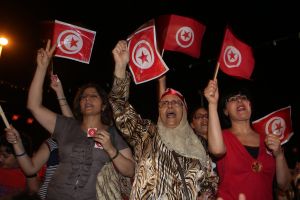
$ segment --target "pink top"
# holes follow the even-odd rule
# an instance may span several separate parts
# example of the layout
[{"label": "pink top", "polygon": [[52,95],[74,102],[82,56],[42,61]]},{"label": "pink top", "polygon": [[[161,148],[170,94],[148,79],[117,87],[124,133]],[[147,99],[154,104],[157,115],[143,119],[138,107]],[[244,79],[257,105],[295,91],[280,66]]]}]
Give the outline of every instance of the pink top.
[{"label": "pink top", "polygon": [[260,134],[260,138],[259,153],[257,159],[253,158],[246,149],[236,137],[235,135],[228,130],[223,130],[223,136],[224,142],[226,146],[227,152],[222,158],[218,160],[217,165],[218,172],[220,177],[220,182],[218,190],[218,196],[222,197],[225,200],[238,199],[239,193],[244,193],[247,200],[272,200],[272,190],[273,178],[275,174],[276,167],[274,158],[271,154],[267,152],[264,142],[265,135]]}]

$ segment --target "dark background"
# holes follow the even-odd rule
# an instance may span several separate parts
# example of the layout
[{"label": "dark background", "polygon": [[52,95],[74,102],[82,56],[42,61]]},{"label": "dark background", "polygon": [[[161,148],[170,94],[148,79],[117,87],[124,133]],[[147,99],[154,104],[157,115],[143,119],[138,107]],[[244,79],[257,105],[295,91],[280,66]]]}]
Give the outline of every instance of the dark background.
[{"label": "dark background", "polygon": [[[239,84],[244,84],[251,89],[254,97],[254,109],[253,118],[257,119],[277,109],[291,105],[294,135],[289,142],[285,144],[287,157],[291,168],[299,155],[300,105],[299,89],[300,81],[298,74],[300,51],[300,18],[298,8],[293,1],[285,1],[280,3],[264,1],[250,1],[242,2],[228,1],[221,3],[217,1],[180,1],[176,0],[154,1],[136,1],[132,0],[116,1],[56,1],[29,1],[23,2],[13,1],[1,1],[0,8],[0,35],[6,36],[9,40],[9,44],[3,48],[2,55],[0,59],[0,103],[9,121],[19,129],[24,131],[33,136],[36,148],[47,135],[46,131],[35,122],[29,126],[26,122],[28,117],[32,117],[26,108],[26,102],[28,90],[35,68],[35,57],[37,49],[44,46],[50,32],[47,25],[56,19],[96,31],[96,37],[90,64],[86,64],[62,58],[54,58],[54,70],[62,81],[68,101],[72,102],[76,89],[82,84],[88,82],[96,82],[101,84],[108,92],[111,86],[113,69],[113,61],[111,52],[118,40],[124,39],[145,22],[162,14],[175,14],[193,18],[206,25],[206,31],[203,40],[201,57],[196,59],[180,53],[165,51],[164,59],[170,70],[167,74],[167,85],[179,90],[185,95],[190,109],[200,102],[199,91],[203,90],[209,79],[213,77],[214,68],[220,52],[225,26],[229,24],[235,34],[243,41],[253,47],[256,64],[251,81],[243,81],[234,79],[225,75],[220,71],[218,77],[220,90]],[[141,114],[145,118],[157,119],[156,94],[157,81],[155,80],[136,86],[132,82],[130,101]],[[56,98],[47,80],[45,84],[44,104],[54,110],[60,112]],[[20,118],[16,122],[10,119],[15,114],[19,114]],[[4,123],[0,123],[0,127],[4,128]]]}]

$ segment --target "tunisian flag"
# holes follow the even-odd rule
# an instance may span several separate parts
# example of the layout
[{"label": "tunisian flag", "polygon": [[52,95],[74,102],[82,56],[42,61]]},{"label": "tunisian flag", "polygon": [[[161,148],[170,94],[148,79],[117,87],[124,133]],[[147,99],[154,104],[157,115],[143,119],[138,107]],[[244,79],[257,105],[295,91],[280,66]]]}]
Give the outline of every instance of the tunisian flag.
[{"label": "tunisian flag", "polygon": [[138,84],[149,81],[158,77],[166,73],[169,69],[159,54],[157,50],[156,41],[154,21],[150,20],[131,35],[129,37],[127,40],[129,41],[128,46],[130,55],[129,66],[130,70],[133,75],[134,80],[135,84]]},{"label": "tunisian flag", "polygon": [[55,55],[56,56],[70,59],[89,64],[93,46],[96,32],[80,27],[70,24],[56,20],[55,19],[54,28],[54,33],[52,43],[57,43],[57,47]]},{"label": "tunisian flag", "polygon": [[254,68],[255,62],[252,50],[252,48],[235,37],[231,31],[227,28],[225,32],[222,48],[218,61],[220,64],[220,69],[226,74],[230,76],[233,76],[237,78],[246,79],[250,80],[250,78]]},{"label": "tunisian flag", "polygon": [[288,107],[282,108],[273,112],[269,114],[264,117],[257,120],[252,123],[253,127],[258,133],[273,134],[279,136],[281,143],[282,144],[286,143],[290,138],[293,134],[291,116],[291,108],[289,105]]},{"label": "tunisian flag", "polygon": [[202,39],[206,29],[206,26],[193,19],[176,15],[161,15],[157,20],[157,25],[159,45],[160,48],[167,50],[180,52],[191,56],[196,58],[200,57]]}]

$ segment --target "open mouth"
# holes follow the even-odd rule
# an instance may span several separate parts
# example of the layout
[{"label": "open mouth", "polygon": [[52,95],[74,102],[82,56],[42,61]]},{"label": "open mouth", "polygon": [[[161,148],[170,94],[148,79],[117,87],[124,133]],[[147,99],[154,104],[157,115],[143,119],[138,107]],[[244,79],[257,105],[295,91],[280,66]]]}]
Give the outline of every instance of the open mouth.
[{"label": "open mouth", "polygon": [[167,111],[166,115],[168,119],[169,118],[175,118],[176,117],[176,113],[172,111]]}]

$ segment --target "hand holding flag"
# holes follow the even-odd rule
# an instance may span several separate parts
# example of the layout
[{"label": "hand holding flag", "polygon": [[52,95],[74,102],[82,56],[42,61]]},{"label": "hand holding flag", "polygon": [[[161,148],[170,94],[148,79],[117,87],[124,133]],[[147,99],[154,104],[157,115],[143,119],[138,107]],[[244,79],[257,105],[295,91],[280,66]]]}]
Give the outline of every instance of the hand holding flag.
[{"label": "hand holding flag", "polygon": [[271,134],[278,136],[282,144],[286,143],[290,139],[293,134],[291,116],[291,108],[289,105],[288,107],[282,108],[273,112],[269,114],[264,117],[254,121],[252,124],[254,129],[259,133],[265,133],[266,135]]}]

